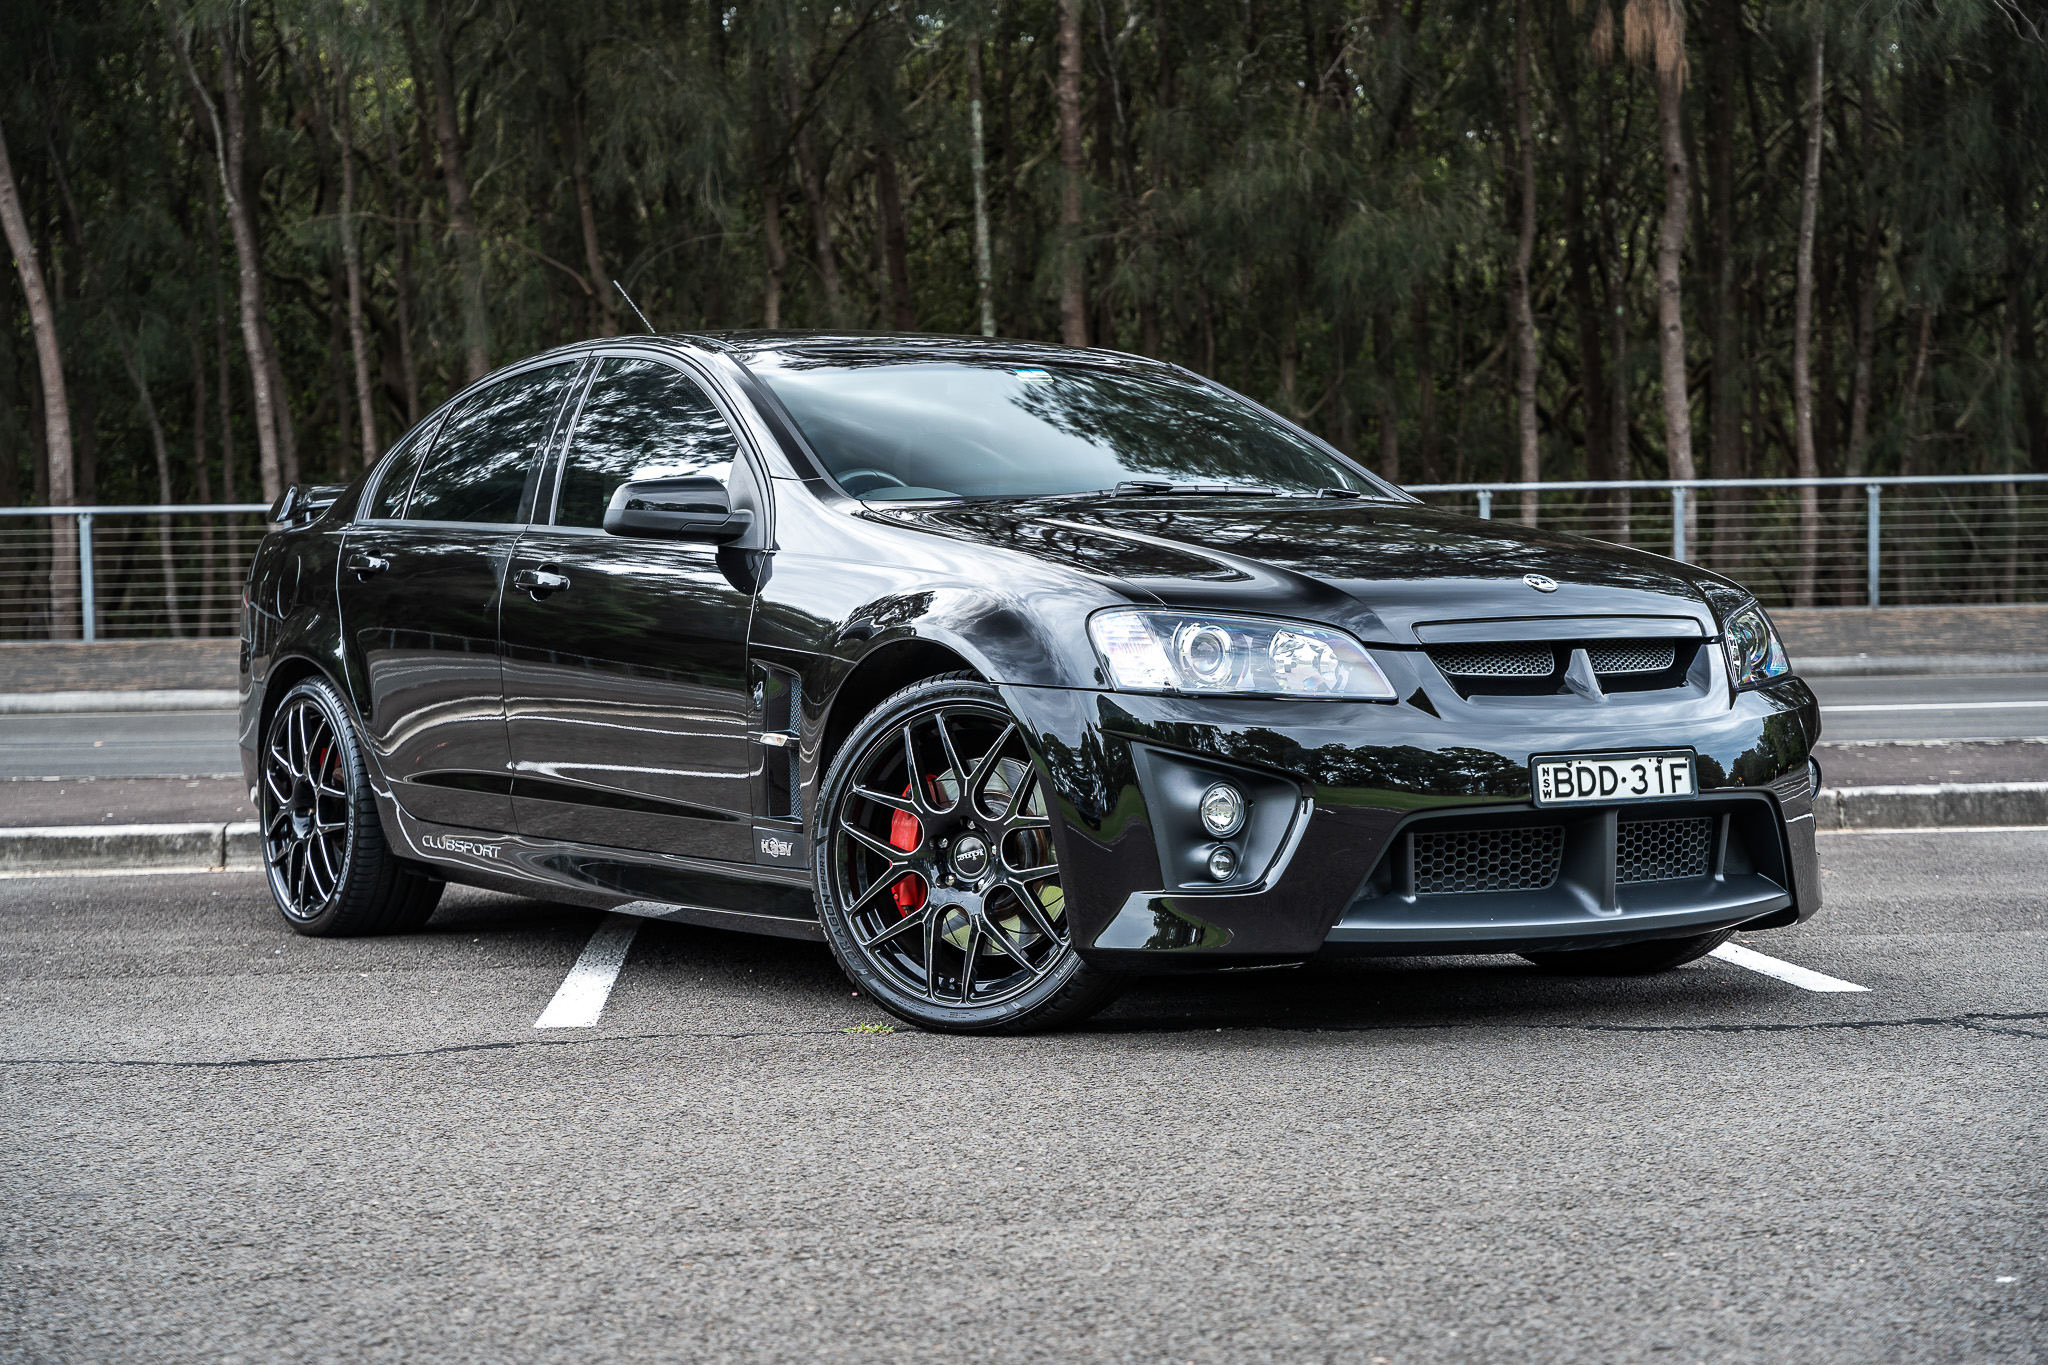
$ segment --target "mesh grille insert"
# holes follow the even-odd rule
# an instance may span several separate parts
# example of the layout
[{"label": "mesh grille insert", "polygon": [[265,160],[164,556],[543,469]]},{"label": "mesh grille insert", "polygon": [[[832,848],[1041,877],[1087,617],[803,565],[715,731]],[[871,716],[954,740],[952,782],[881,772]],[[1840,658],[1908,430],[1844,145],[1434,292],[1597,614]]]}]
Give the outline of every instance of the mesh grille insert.
[{"label": "mesh grille insert", "polygon": [[1560,867],[1564,833],[1562,826],[1416,833],[1413,837],[1415,891],[1419,894],[1443,894],[1539,890],[1554,882]]},{"label": "mesh grille insert", "polygon": [[1671,669],[1675,660],[1676,648],[1674,644],[1662,642],[1618,642],[1587,646],[1587,653],[1595,674],[1631,674],[1657,672]]},{"label": "mesh grille insert", "polygon": [[1712,816],[1676,819],[1619,822],[1616,877],[1618,883],[1635,883],[1706,876],[1710,869],[1713,822]]},{"label": "mesh grille insert", "polygon": [[1554,652],[1548,644],[1497,644],[1433,649],[1430,656],[1446,675],[1471,677],[1544,677],[1554,672],[1556,666]]}]

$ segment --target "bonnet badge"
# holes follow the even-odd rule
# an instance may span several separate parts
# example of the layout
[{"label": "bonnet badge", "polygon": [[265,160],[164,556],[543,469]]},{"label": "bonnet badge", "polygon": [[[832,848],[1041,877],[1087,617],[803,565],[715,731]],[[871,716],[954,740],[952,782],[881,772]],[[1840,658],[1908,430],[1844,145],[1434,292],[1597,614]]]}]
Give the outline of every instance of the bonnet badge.
[{"label": "bonnet badge", "polygon": [[1530,573],[1523,576],[1523,582],[1536,591],[1547,593],[1555,592],[1559,585],[1555,580],[1542,574]]}]

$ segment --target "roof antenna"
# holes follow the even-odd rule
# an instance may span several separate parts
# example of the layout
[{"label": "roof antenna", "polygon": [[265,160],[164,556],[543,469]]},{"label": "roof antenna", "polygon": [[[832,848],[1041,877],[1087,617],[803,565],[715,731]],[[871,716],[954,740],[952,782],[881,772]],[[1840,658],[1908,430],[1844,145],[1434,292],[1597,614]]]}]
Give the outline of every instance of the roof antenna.
[{"label": "roof antenna", "polygon": [[625,300],[639,318],[649,334],[656,334],[656,331],[638,306],[619,282],[614,278],[611,282],[613,286]]}]

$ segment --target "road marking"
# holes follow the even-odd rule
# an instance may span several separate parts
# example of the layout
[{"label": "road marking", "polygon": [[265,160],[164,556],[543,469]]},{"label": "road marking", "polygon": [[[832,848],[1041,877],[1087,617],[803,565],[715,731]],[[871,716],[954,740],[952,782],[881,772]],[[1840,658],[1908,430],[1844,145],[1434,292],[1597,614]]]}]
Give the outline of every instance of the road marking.
[{"label": "road marking", "polygon": [[1919,711],[1948,711],[2002,709],[2048,709],[2048,700],[1995,700],[1987,701],[1845,704],[1822,703],[1822,715],[1853,713]]},{"label": "road marking", "polygon": [[1867,992],[1870,988],[1833,977],[1771,957],[1735,943],[1725,943],[1712,951],[1711,956],[1813,992],[1832,993]]},{"label": "road marking", "polygon": [[584,1028],[596,1026],[642,920],[635,916],[610,915],[598,928],[548,1006],[533,1026],[537,1028]]},{"label": "road marking", "polygon": [[1817,833],[1823,837],[1842,835],[1944,835],[2000,833],[2023,833],[2048,834],[2048,825],[1884,827],[1821,830]]}]

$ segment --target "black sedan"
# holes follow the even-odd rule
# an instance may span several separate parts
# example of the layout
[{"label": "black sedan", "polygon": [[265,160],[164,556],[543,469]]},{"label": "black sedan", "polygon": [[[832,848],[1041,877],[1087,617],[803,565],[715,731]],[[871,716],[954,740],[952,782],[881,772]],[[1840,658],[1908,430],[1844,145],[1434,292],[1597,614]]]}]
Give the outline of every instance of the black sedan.
[{"label": "black sedan", "polygon": [[252,565],[244,617],[242,743],[277,905],[304,934],[391,933],[423,924],[449,880],[648,916],[828,942],[852,982],[897,1015],[927,1028],[986,1032],[1048,1027],[1086,1017],[1131,974],[1286,966],[1327,954],[1515,953],[1567,973],[1655,972],[1700,957],[1734,931],[1795,924],[1819,907],[1812,808],[1819,712],[1753,597],[1717,575],[1645,552],[1426,508],[1292,423],[1184,369],[1124,355],[977,339],[730,333],[577,344],[511,366],[456,395],[346,489],[292,489]]}]

